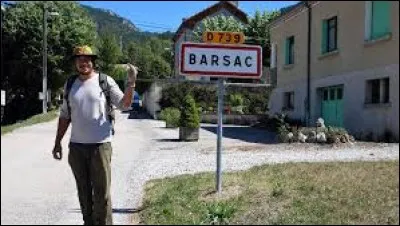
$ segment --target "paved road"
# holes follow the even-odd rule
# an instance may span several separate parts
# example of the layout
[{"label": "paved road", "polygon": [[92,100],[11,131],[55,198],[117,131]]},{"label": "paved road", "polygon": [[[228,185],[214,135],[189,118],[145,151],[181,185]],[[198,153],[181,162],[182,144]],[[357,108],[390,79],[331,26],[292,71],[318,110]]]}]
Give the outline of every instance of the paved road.
[{"label": "paved road", "polygon": [[[70,168],[67,162],[69,130],[63,140],[64,156],[61,162],[53,160],[51,153],[56,131],[57,121],[53,121],[17,130],[1,138],[1,224],[82,224],[74,179]],[[117,118],[116,136],[114,140],[114,151],[112,159],[112,193],[114,213],[114,224],[129,224],[131,213],[135,211],[132,206],[135,193],[130,185],[134,178],[136,167],[150,145],[150,137],[154,137],[152,127],[159,122],[148,120],[129,120],[127,114],[119,114]]]},{"label": "paved road", "polygon": [[[1,224],[82,224],[74,179],[66,158],[68,153],[66,149],[69,136],[65,137],[63,145],[65,151],[63,160],[59,162],[52,159],[51,151],[54,139],[57,121],[55,121],[17,130],[13,133],[2,137],[1,146]],[[114,152],[112,158],[112,193],[115,224],[128,224],[132,221],[131,216],[141,204],[143,192],[143,185],[150,179],[161,178],[183,174],[190,174],[207,171],[215,171],[216,163],[215,158],[216,142],[215,125],[203,124],[199,142],[178,142],[178,129],[166,129],[163,122],[141,118],[132,120],[128,118],[128,114],[117,114],[116,133],[113,144]],[[334,149],[324,146],[308,144],[274,144],[273,134],[251,128],[246,128],[235,126],[224,126],[223,152],[222,165],[223,171],[242,170],[258,165],[269,163],[302,162],[399,160],[399,144],[383,144],[363,143]]]}]

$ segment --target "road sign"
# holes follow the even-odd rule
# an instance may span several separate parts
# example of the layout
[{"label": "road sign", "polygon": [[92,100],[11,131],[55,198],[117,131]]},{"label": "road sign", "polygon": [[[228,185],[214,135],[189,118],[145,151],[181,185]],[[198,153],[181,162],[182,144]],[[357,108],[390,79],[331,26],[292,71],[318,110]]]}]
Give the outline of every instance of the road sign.
[{"label": "road sign", "polygon": [[211,43],[230,44],[240,44],[244,43],[245,39],[245,37],[243,33],[239,32],[221,32],[213,31],[203,32],[203,42],[207,43]]},{"label": "road sign", "polygon": [[262,50],[260,46],[248,45],[229,45],[215,44],[193,43],[183,43],[181,49],[180,70],[180,74],[191,76],[204,76],[228,78],[259,79],[262,74]]},{"label": "road sign", "polygon": [[6,95],[5,90],[1,90],[1,106],[5,106],[6,104]]}]

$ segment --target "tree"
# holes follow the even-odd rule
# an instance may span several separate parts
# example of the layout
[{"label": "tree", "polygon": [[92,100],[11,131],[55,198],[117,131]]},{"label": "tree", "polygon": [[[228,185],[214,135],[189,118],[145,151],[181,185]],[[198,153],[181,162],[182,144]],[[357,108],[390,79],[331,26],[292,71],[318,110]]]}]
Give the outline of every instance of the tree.
[{"label": "tree", "polygon": [[209,17],[202,21],[202,22],[194,31],[194,37],[196,41],[201,41],[203,32],[208,31],[225,31],[236,32],[240,32],[244,31],[245,27],[243,24],[232,16],[217,15],[219,16]]},{"label": "tree", "polygon": [[206,18],[201,24],[194,32],[195,36],[195,41],[200,41],[202,37],[203,31],[223,31],[240,32],[244,32],[246,39],[245,44],[260,45],[263,49],[263,65],[269,65],[270,59],[270,44],[269,25],[273,20],[279,16],[279,12],[275,11],[271,12],[266,11],[262,13],[257,10],[255,13],[254,17],[250,18],[249,23],[244,25],[239,21],[235,19],[231,16],[225,16],[221,15],[213,17]]},{"label": "tree", "polygon": [[143,78],[164,78],[170,76],[172,70],[171,64],[163,57],[170,53],[166,46],[170,46],[170,42],[156,38],[152,38],[143,44],[139,44],[135,42],[130,42],[128,45],[124,54],[127,61],[139,67],[140,69],[138,77]]},{"label": "tree", "polygon": [[170,77],[171,73],[171,67],[162,57],[158,56],[154,56],[152,60],[150,70],[150,74],[154,77],[159,78],[163,78]]},{"label": "tree", "polygon": [[185,96],[181,110],[180,125],[180,127],[195,128],[199,128],[200,126],[200,120],[199,111],[197,107],[196,103],[193,97],[189,94]]},{"label": "tree", "polygon": [[271,12],[264,11],[266,12],[261,13],[257,10],[255,13],[254,17],[250,19],[249,23],[246,27],[244,31],[246,38],[246,44],[252,44],[261,46],[263,50],[263,65],[269,65],[270,61],[270,31],[269,26],[272,21],[279,16],[279,12],[275,11]]},{"label": "tree", "polygon": [[[4,56],[4,75],[2,75],[2,83],[3,89],[6,89],[8,96],[8,106],[17,105],[16,110],[6,106],[5,113],[7,117],[12,116],[16,118],[5,118],[6,122],[11,122],[18,118],[25,118],[41,111],[41,103],[38,99],[38,92],[42,91],[42,54],[43,6],[47,7],[49,12],[54,11],[59,13],[59,16],[51,17],[48,18],[48,33],[47,37],[48,43],[48,86],[52,91],[53,97],[65,81],[66,77],[70,76],[73,72],[74,67],[72,65],[70,59],[74,47],[78,45],[93,45],[96,38],[96,26],[81,8],[77,2],[70,1],[66,2],[52,1],[48,2],[38,1],[32,2],[22,1],[20,2],[16,1],[14,5],[7,7],[3,20],[3,39],[2,48]],[[24,105],[25,109],[17,108]],[[17,101],[18,96],[22,99]],[[9,102],[15,102],[13,105]]]},{"label": "tree", "polygon": [[111,73],[113,69],[115,64],[120,63],[120,61],[122,54],[120,47],[114,35],[110,33],[105,33],[105,35],[99,40],[98,51],[99,58],[98,62],[100,67],[102,71],[111,75],[110,73]]}]

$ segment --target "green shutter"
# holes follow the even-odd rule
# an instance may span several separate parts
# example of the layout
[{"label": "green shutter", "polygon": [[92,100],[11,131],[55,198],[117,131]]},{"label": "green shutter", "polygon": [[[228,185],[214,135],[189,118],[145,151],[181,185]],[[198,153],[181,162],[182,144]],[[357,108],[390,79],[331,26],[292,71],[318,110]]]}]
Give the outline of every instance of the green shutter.
[{"label": "green shutter", "polygon": [[383,36],[389,33],[390,31],[390,2],[388,1],[373,1],[372,4],[372,22],[371,33],[372,39],[375,39]]},{"label": "green shutter", "polygon": [[322,54],[327,52],[327,43],[328,33],[327,24],[327,20],[323,20],[322,23],[322,27],[321,32],[322,30],[321,48],[321,52]]},{"label": "green shutter", "polygon": [[289,64],[289,38],[286,38],[285,43],[285,63],[286,65]]}]

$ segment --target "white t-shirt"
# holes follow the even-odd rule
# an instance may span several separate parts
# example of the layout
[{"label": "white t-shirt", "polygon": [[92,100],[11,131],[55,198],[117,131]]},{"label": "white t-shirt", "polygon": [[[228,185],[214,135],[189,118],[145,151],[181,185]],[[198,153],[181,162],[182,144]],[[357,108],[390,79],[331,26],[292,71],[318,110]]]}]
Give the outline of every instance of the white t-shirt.
[{"label": "white t-shirt", "polygon": [[[95,75],[85,81],[81,81],[78,77],[74,82],[69,93],[69,98],[71,113],[71,137],[70,142],[77,143],[99,143],[110,142],[112,136],[111,129],[112,127],[107,115],[107,105],[105,96],[99,84],[99,75],[97,72]],[[123,93],[118,86],[113,78],[107,76],[107,80],[110,87],[110,97],[111,103],[119,109],[123,109],[122,103]],[[68,109],[66,100],[64,99],[61,109],[60,116],[64,118],[69,119]],[[66,89],[66,83],[64,86],[64,92]]]}]

